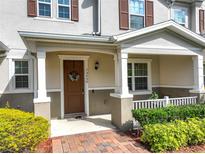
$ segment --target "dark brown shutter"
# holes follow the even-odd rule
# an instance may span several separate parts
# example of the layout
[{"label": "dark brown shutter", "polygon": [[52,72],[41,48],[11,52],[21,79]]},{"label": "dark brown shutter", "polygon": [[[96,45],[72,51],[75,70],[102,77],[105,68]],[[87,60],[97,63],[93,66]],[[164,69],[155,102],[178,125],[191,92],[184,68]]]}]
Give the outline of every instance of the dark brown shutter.
[{"label": "dark brown shutter", "polygon": [[32,17],[36,17],[37,15],[37,4],[36,0],[27,0],[27,3],[28,7],[27,5],[28,9],[27,7],[28,11],[28,16]]},{"label": "dark brown shutter", "polygon": [[205,30],[205,11],[203,10],[199,10],[199,29],[200,33],[203,33]]},{"label": "dark brown shutter", "polygon": [[145,3],[145,25],[146,27],[151,26],[154,24],[154,12],[153,5],[153,1],[150,1],[146,0]]},{"label": "dark brown shutter", "polygon": [[119,0],[119,19],[120,29],[127,30],[129,29],[129,13],[128,0]]},{"label": "dark brown shutter", "polygon": [[79,21],[79,15],[78,4],[78,0],[71,0],[71,20],[74,21]]}]

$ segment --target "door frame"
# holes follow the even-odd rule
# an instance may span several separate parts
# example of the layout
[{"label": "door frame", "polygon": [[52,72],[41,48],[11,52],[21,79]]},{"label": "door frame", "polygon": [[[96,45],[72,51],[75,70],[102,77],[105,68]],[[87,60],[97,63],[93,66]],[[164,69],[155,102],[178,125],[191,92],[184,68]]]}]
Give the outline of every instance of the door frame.
[{"label": "door frame", "polygon": [[61,89],[60,87],[61,91],[61,119],[63,119],[65,114],[64,113],[64,69],[63,62],[66,60],[70,60],[74,61],[76,60],[80,61],[79,60],[83,61],[84,73],[84,109],[87,116],[89,116],[89,97],[88,80],[88,62],[89,56],[77,55],[58,55],[60,59],[60,75]]}]

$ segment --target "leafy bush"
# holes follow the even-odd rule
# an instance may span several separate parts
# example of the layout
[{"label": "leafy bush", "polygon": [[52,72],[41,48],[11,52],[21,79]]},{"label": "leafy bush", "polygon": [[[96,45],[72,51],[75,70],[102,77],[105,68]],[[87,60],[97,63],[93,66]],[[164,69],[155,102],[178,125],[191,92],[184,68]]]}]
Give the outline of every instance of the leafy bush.
[{"label": "leafy bush", "polygon": [[205,118],[205,104],[196,104],[196,105],[178,106],[172,106],[164,108],[150,109],[143,109],[133,110],[133,117],[143,126],[147,124],[151,124],[162,123],[170,122],[176,120],[176,119],[181,120],[185,120],[188,118],[192,118],[196,117]]},{"label": "leafy bush", "polygon": [[32,113],[28,113],[21,111],[13,109],[0,109],[0,152],[30,152],[34,151],[37,144],[48,137],[48,129],[49,125],[47,120],[41,117],[35,117]]},{"label": "leafy bush", "polygon": [[150,95],[149,99],[159,99],[159,95],[155,92],[152,92],[151,97]]},{"label": "leafy bush", "polygon": [[152,152],[161,152],[168,151],[177,150],[181,147],[189,145],[193,145],[198,144],[205,143],[205,119],[192,118],[190,119],[185,120],[187,121],[177,120],[175,121],[170,123],[162,124],[151,124],[144,126],[144,129],[143,134],[141,137],[141,141],[145,144],[147,144]]}]

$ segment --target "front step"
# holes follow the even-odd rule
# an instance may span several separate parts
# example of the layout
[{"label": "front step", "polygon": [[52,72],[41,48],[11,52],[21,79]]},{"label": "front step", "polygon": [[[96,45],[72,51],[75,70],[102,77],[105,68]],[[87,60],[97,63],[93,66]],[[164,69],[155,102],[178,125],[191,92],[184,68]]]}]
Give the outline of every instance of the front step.
[{"label": "front step", "polygon": [[85,113],[74,113],[70,114],[66,114],[65,113],[64,118],[70,118],[81,119],[87,116]]}]

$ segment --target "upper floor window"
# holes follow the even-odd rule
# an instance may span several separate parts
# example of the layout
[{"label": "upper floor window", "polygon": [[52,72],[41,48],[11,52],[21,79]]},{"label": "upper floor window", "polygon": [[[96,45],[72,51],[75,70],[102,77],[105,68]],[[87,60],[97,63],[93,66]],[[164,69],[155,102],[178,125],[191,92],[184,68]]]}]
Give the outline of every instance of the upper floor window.
[{"label": "upper floor window", "polygon": [[51,17],[51,0],[38,0],[38,10],[39,16]]},{"label": "upper floor window", "polygon": [[187,27],[188,29],[188,9],[187,7],[175,6],[174,6],[171,11],[171,18],[176,22],[183,26]]},{"label": "upper floor window", "polygon": [[70,18],[70,0],[58,0],[58,16],[59,18],[68,19]]},{"label": "upper floor window", "polygon": [[144,0],[129,0],[129,4],[130,20],[130,28],[137,29],[139,29],[144,27],[145,11],[145,4]]}]

